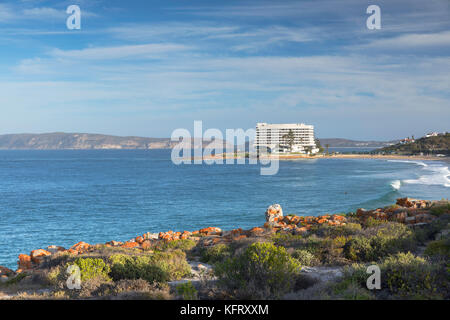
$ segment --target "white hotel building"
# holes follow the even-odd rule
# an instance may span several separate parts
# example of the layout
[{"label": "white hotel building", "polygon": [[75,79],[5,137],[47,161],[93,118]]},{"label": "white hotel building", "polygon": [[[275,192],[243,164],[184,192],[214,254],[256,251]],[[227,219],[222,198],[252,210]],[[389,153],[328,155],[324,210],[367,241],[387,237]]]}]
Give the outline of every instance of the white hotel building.
[{"label": "white hotel building", "polygon": [[256,150],[263,148],[270,148],[270,152],[277,153],[282,153],[289,152],[289,147],[286,143],[286,139],[282,138],[292,130],[294,137],[294,143],[292,147],[292,152],[301,153],[305,153],[309,151],[316,154],[319,150],[316,145],[314,135],[314,126],[301,123],[293,124],[277,124],[257,123],[256,128],[256,138],[254,144]]}]

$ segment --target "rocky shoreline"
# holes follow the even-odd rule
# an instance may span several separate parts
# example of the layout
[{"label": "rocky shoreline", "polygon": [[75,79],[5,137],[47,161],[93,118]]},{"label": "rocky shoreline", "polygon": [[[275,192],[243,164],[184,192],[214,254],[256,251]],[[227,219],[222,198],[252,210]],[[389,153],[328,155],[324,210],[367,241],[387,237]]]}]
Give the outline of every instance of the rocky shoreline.
[{"label": "rocky shoreline", "polygon": [[[417,229],[432,224],[443,216],[434,214],[435,208],[444,208],[443,215],[448,217],[450,213],[449,201],[433,201],[402,198],[397,200],[396,204],[388,207],[369,210],[361,208],[354,213],[344,214],[327,214],[316,216],[284,215],[281,206],[277,204],[269,206],[265,213],[265,221],[264,225],[245,230],[240,228],[226,231],[216,227],[209,227],[192,231],[169,231],[157,233],[145,233],[127,241],[120,241],[112,240],[102,244],[91,244],[81,241],[68,248],[50,244],[47,248],[33,250],[28,254],[19,254],[16,271],[0,266],[0,283],[8,284],[20,279],[38,274],[49,267],[54,259],[62,256],[70,260],[78,257],[91,256],[102,250],[118,250],[136,255],[158,252],[163,248],[175,247],[180,241],[189,241],[195,249],[204,252],[210,248],[218,248],[222,246],[231,246],[237,243],[248,242],[260,242],[266,239],[306,239],[310,237],[316,237],[317,230],[327,230],[331,229],[342,230],[347,227],[354,226],[356,222],[364,226],[375,223],[391,223],[402,224],[412,229]],[[213,281],[213,267],[207,263],[202,263],[195,258],[188,261],[190,268],[189,276],[170,281],[169,284],[176,285],[200,279],[202,273],[210,274]],[[302,271],[322,278],[323,272],[332,272],[334,278],[342,274],[341,266],[317,267],[306,267]],[[346,251],[345,246],[349,246],[350,238],[341,241],[347,241],[342,250]],[[448,237],[448,223],[441,232],[445,232]]]}]

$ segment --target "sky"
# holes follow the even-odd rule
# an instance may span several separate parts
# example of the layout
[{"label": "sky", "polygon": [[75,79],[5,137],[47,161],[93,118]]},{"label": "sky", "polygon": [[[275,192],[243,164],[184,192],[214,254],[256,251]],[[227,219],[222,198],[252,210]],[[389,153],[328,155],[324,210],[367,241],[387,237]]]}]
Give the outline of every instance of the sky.
[{"label": "sky", "polygon": [[[143,0],[57,0],[0,0],[0,133],[84,132],[132,136],[169,137],[176,128],[185,128],[193,132],[193,120],[203,120],[203,129],[254,128],[257,122],[314,124],[317,137],[369,140],[391,140],[413,135],[418,138],[431,131],[450,131],[450,0],[298,0],[292,1],[238,0],[165,0],[161,1]],[[81,10],[81,30],[68,30],[66,8],[77,4]],[[381,29],[369,30],[366,25],[368,5],[378,5],[381,10]]]}]

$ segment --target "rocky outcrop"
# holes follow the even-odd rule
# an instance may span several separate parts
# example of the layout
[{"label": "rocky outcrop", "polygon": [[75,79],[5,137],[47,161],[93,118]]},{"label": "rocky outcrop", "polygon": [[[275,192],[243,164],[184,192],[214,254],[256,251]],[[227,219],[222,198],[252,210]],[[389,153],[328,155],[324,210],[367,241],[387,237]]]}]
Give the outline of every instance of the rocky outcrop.
[{"label": "rocky outcrop", "polygon": [[[246,230],[239,228],[228,231],[224,231],[217,227],[208,227],[193,231],[175,232],[171,230],[157,234],[147,232],[128,241],[122,242],[113,240],[101,245],[93,245],[80,241],[68,249],[54,245],[47,247],[47,250],[41,249],[31,251],[30,255],[20,254],[18,258],[18,272],[26,271],[34,268],[40,264],[49,256],[63,252],[75,255],[93,251],[100,246],[129,248],[135,250],[149,250],[162,244],[172,241],[187,239],[193,240],[201,247],[205,247],[242,240],[251,237],[265,237],[276,232],[298,235],[307,235],[310,229],[326,225],[333,227],[343,226],[347,224],[347,217],[343,215],[329,214],[314,216],[283,215],[283,210],[279,204],[272,204],[265,212],[265,224],[261,227],[256,227]],[[397,205],[386,208],[380,208],[372,210],[359,209],[350,217],[365,221],[369,218],[377,220],[395,221],[412,226],[426,224],[432,222],[436,217],[429,213],[434,203],[429,201],[406,198],[397,199]],[[0,268],[0,275],[8,270]]]},{"label": "rocky outcrop", "polygon": [[266,211],[265,214],[266,222],[270,223],[280,221],[283,219],[283,211],[280,205],[278,204],[274,204],[270,206],[269,206]]},{"label": "rocky outcrop", "polygon": [[432,222],[436,217],[430,214],[429,210],[432,206],[432,201],[406,198],[398,198],[395,206],[387,208],[380,208],[373,210],[357,209],[355,216],[363,220],[370,218],[377,220],[394,221],[410,225],[418,225]]}]

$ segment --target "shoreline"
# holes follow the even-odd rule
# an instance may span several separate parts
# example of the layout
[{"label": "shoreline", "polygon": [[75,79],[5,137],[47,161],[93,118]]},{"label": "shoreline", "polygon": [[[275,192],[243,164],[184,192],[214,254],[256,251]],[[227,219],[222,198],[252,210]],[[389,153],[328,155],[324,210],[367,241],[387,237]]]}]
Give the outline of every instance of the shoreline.
[{"label": "shoreline", "polygon": [[[403,155],[381,155],[359,154],[338,154],[336,155],[319,155],[315,156],[301,155],[285,155],[271,156],[261,157],[258,159],[273,159],[286,160],[309,159],[369,159],[392,160],[417,160],[444,161],[449,160],[449,157],[427,156]],[[219,154],[221,155],[204,157],[203,160],[228,159],[245,159],[245,156],[239,155],[238,156],[225,154]]]}]

